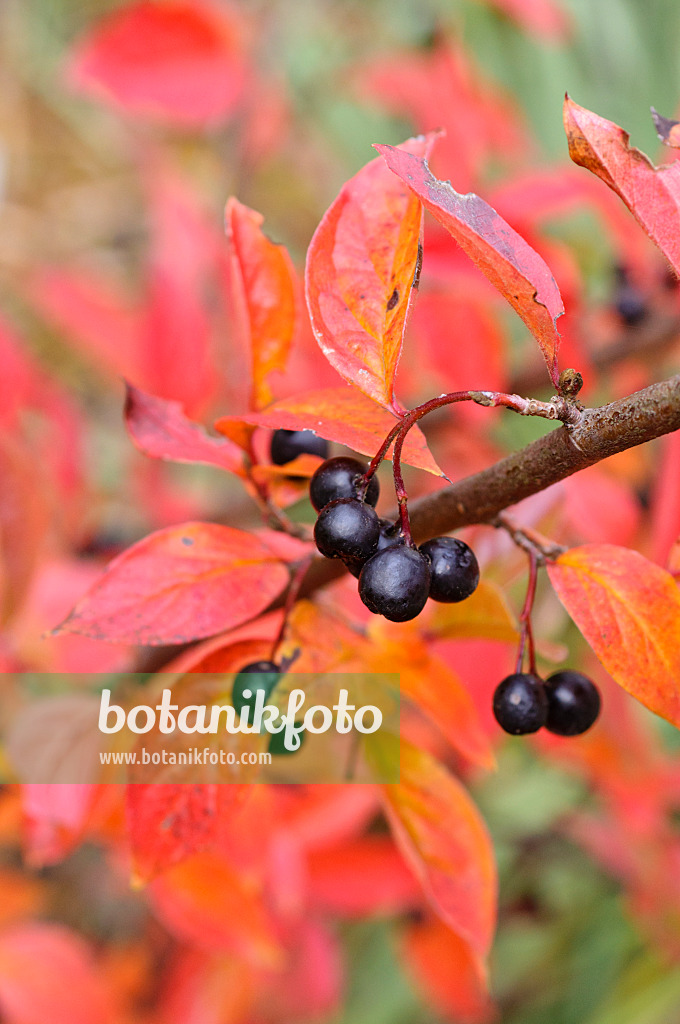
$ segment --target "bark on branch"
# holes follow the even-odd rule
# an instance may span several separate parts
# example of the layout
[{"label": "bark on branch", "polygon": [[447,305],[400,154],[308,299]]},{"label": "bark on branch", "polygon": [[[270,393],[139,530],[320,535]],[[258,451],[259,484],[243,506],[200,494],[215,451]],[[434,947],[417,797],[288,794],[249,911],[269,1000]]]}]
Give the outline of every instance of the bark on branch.
[{"label": "bark on branch", "polygon": [[571,428],[562,426],[490,467],[443,490],[413,502],[410,508],[412,529],[415,537],[422,539],[454,530],[463,526],[492,521],[501,511],[567,477],[613,455],[680,428],[680,374],[668,380],[654,384],[641,391],[601,407],[585,410],[580,425]]}]

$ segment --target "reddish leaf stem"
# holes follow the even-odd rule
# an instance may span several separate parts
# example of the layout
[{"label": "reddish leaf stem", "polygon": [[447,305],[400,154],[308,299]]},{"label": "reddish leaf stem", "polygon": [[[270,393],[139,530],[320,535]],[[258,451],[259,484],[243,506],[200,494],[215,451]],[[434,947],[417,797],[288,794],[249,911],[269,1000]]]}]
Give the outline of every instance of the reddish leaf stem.
[{"label": "reddish leaf stem", "polygon": [[283,640],[288,623],[288,619],[297,599],[304,579],[311,565],[314,558],[314,553],[310,553],[298,563],[293,574],[286,594],[282,622],[276,637],[273,642],[272,647],[271,659],[274,661],[276,656],[276,652]]},{"label": "reddish leaf stem", "polygon": [[582,412],[578,405],[556,395],[548,402],[524,398],[518,395],[487,391],[459,391],[438,396],[407,412],[389,432],[371,461],[363,479],[360,496],[364,496],[369,482],[394,441],[393,472],[402,532],[408,545],[413,546],[408,510],[408,498],[401,469],[401,455],[406,436],[415,423],[434,410],[457,402],[470,400],[487,407],[506,407],[522,415],[538,416],[574,425],[581,422]]}]

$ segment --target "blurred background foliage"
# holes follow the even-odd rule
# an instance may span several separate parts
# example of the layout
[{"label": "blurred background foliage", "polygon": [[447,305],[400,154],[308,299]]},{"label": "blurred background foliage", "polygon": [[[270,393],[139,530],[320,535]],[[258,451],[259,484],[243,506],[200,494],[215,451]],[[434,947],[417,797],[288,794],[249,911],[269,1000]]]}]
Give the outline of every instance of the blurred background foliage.
[{"label": "blurred background foliage", "polygon": [[[233,158],[239,122],[199,135],[122,124],[118,116],[59,86],[66,51],[87,26],[121,4],[110,0],[3,0],[0,10],[0,294],[4,309],[23,326],[42,364],[74,390],[92,414],[90,443],[94,472],[109,492],[101,520],[118,523],[129,540],[143,530],[134,510],[124,507],[117,484],[128,455],[120,417],[120,400],[61,343],[56,332],[35,319],[22,289],[26,272],[33,264],[82,258],[134,285],[142,262],[146,236],[142,195],[133,157],[136,147],[162,140],[202,192],[210,216],[219,223],[225,198],[230,192],[265,215],[269,233],[288,244],[300,264],[313,229],[341,184],[372,156],[371,142],[399,143],[412,128],[407,116],[391,116],[356,90],[355,72],[403,48],[426,50],[442,34],[459,40],[485,77],[504,87],[529,124],[537,149],[532,161],[538,166],[567,158],[560,109],[565,90],[579,103],[624,126],[643,151],[659,152],[648,106],[672,117],[680,98],[680,4],[669,0],[561,0],[572,27],[568,39],[551,40],[527,33],[494,7],[468,0],[342,0],[266,0],[238,5],[256,24],[258,57],[271,80],[284,82],[293,113],[291,131],[251,172]],[[648,936],[617,882],[570,840],[561,824],[575,814],[599,805],[580,775],[550,764],[527,745],[510,740],[500,753],[498,772],[471,787],[493,834],[501,872],[501,924],[492,960],[491,983],[503,1024],[675,1024],[680,1018],[680,969]],[[444,1019],[425,1006],[405,975],[398,953],[400,921],[367,921],[342,927],[348,972],[346,1007],[332,1024],[431,1024]],[[593,286],[605,292],[610,256],[606,240],[591,235],[592,222],[580,216],[560,230],[574,237],[583,262],[603,278]],[[505,444],[521,444],[545,426],[514,420],[503,426]],[[185,487],[196,480],[216,506],[225,500],[199,470],[177,470]],[[670,734],[639,712],[660,738]],[[492,183],[500,170],[489,165],[485,178]]]}]

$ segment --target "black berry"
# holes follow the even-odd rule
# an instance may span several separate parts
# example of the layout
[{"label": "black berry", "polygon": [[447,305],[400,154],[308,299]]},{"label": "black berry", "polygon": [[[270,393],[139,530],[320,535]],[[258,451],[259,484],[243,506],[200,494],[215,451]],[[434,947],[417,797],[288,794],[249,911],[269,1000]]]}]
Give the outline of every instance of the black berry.
[{"label": "black berry", "polygon": [[545,684],[548,706],[546,728],[553,733],[563,736],[573,736],[582,734],[590,728],[596,720],[600,712],[601,702],[599,691],[588,677],[576,671],[566,670],[555,673],[549,677]]},{"label": "black berry", "polygon": [[359,595],[364,604],[373,612],[382,615],[392,621],[405,621],[415,618],[423,608],[428,598],[431,573],[428,559],[417,550],[404,545],[388,548],[376,554],[365,563],[359,578]]},{"label": "black berry", "polygon": [[[404,538],[401,532],[399,523],[394,523],[390,520],[380,519],[379,524],[380,529],[377,549],[376,553],[389,547],[399,546],[404,544]],[[343,558],[343,561],[349,571],[355,578],[359,578],[361,571],[366,560],[357,559]]]},{"label": "black berry", "polygon": [[537,732],[546,722],[548,702],[542,681],[535,675],[527,673],[515,673],[505,678],[496,688],[493,699],[493,711],[498,724],[507,732],[513,735],[519,735]]},{"label": "black berry", "polygon": [[[361,479],[367,467],[352,457],[340,456],[326,461],[317,469],[310,481],[310,501],[316,510],[321,511],[328,503],[341,498],[358,497]],[[379,494],[379,484],[375,474],[369,483],[364,500],[371,506],[376,506]]]},{"label": "black berry", "polygon": [[613,300],[614,308],[625,324],[630,327],[638,325],[648,314],[647,302],[642,292],[631,283],[627,269],[621,265],[615,268],[617,283]]},{"label": "black berry", "polygon": [[[280,732],[271,734],[268,745],[268,752],[275,756],[291,755],[297,753],[301,748],[307,735],[305,731],[299,733],[300,745],[292,750],[285,746],[285,729]],[[298,727],[303,723],[295,721],[295,726]]]},{"label": "black berry", "polygon": [[462,541],[448,537],[436,537],[420,546],[420,550],[431,562],[431,572],[430,597],[435,601],[449,603],[459,602],[470,596],[477,587],[480,575],[477,560],[471,548]]},{"label": "black berry", "polygon": [[379,520],[377,514],[373,508],[356,498],[341,498],[330,503],[321,511],[314,528],[314,537],[318,550],[328,558],[344,557],[354,560],[366,560],[376,551],[379,537]]},{"label": "black berry", "polygon": [[272,661],[264,660],[245,665],[235,677],[232,690],[232,705],[240,717],[245,707],[253,707],[257,691],[263,690],[266,701],[280,678],[280,667]]},{"label": "black berry", "polygon": [[291,430],[279,429],[274,432],[271,441],[271,461],[276,465],[284,465],[303,454],[311,454],[326,458],[328,454],[328,442],[310,430]]}]

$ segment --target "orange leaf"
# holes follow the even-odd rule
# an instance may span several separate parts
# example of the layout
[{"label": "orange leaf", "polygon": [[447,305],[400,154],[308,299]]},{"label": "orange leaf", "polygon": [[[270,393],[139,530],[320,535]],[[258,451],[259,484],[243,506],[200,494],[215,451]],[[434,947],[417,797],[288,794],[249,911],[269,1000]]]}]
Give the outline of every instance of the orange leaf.
[{"label": "orange leaf", "polygon": [[214,854],[203,853],[167,870],[150,884],[149,892],[156,911],[170,931],[186,942],[212,953],[218,950],[229,951],[261,966],[274,967],[279,962],[280,950],[263,898],[255,881],[244,873],[238,872],[225,860]]},{"label": "orange leaf", "polygon": [[556,385],[558,380],[557,359],[560,338],[556,328],[556,319],[565,312],[559,289],[545,261],[494,209],[474,193],[460,194],[453,189],[449,182],[443,182],[433,176],[424,157],[386,145],[376,145],[389,168],[406,183],[429,211],[455,239],[461,247],[515,310],[536,338],[545,358],[552,381]]},{"label": "orange leaf", "polygon": [[548,566],[548,573],[559,598],[605,668],[620,686],[657,714],[680,727],[680,590],[670,574],[635,551],[611,545],[587,545],[569,550]]},{"label": "orange leaf", "polygon": [[[372,456],[396,422],[394,416],[353,388],[339,388],[307,392],[278,401],[259,413],[223,417],[216,422],[215,428],[226,436],[233,436],[233,425],[242,422],[275,429],[310,429],[324,438],[347,446],[360,453]],[[403,450],[403,461],[410,465],[423,469],[435,475],[443,475],[428,449],[423,435],[417,426],[409,431]]]},{"label": "orange leaf", "polygon": [[428,624],[427,631],[438,639],[485,639],[508,643],[515,643],[519,637],[517,624],[502,589],[497,584],[490,581],[481,580],[475,592],[463,602],[456,604],[438,604],[433,608]]},{"label": "orange leaf", "polygon": [[402,941],[402,955],[426,1001],[447,1019],[452,1019],[463,1024],[483,1024],[496,1017],[487,989],[485,971],[464,941],[441,921],[433,920],[417,924],[409,928]]},{"label": "orange leaf", "polygon": [[295,329],[295,279],[293,266],[285,248],[270,241],[261,230],[263,219],[261,214],[243,205],[232,197],[226,204],[225,224],[230,256],[229,265],[229,276],[235,316],[240,334],[239,343],[251,351],[253,388],[250,405],[258,410],[273,400],[268,378],[272,373],[284,371]]},{"label": "orange leaf", "polygon": [[263,611],[286,586],[289,576],[287,568],[272,551],[253,535],[229,527],[206,523],[187,523],[161,530],[146,537],[112,561],[99,579],[55,632],[73,632],[111,641],[154,645],[179,643],[212,635],[239,625]]},{"label": "orange leaf", "polygon": [[490,947],[496,920],[497,879],[492,846],[485,826],[466,790],[443,766],[423,751],[401,742],[401,783],[384,787],[387,813],[396,839],[408,863],[419,878],[439,915],[471,948],[480,957],[486,956]]},{"label": "orange leaf", "polygon": [[495,768],[495,761],[489,740],[481,725],[479,715],[471,696],[455,672],[439,658],[432,654],[417,629],[401,623],[396,630],[393,624],[379,620],[368,629],[372,647],[367,655],[370,668],[377,672],[385,672],[391,669],[399,673],[401,694],[416,704],[437,727],[455,749],[472,763],[487,769]]},{"label": "orange leaf", "polygon": [[[319,345],[329,361],[344,378],[386,408],[398,412],[394,396],[394,381],[414,286],[417,282],[422,221],[422,208],[403,184],[387,173],[381,161],[375,158],[345,184],[323,218],[310,243],[306,266],[306,294],[313,329]],[[400,151],[424,156],[429,153],[436,136],[431,134],[404,142]]]},{"label": "orange leaf", "polygon": [[573,161],[593,172],[618,194],[643,228],[661,250],[676,272],[680,275],[680,162],[676,161],[656,168],[644,153],[630,145],[628,133],[617,125],[576,104],[567,95],[564,105],[564,123],[569,145],[570,156]]}]

